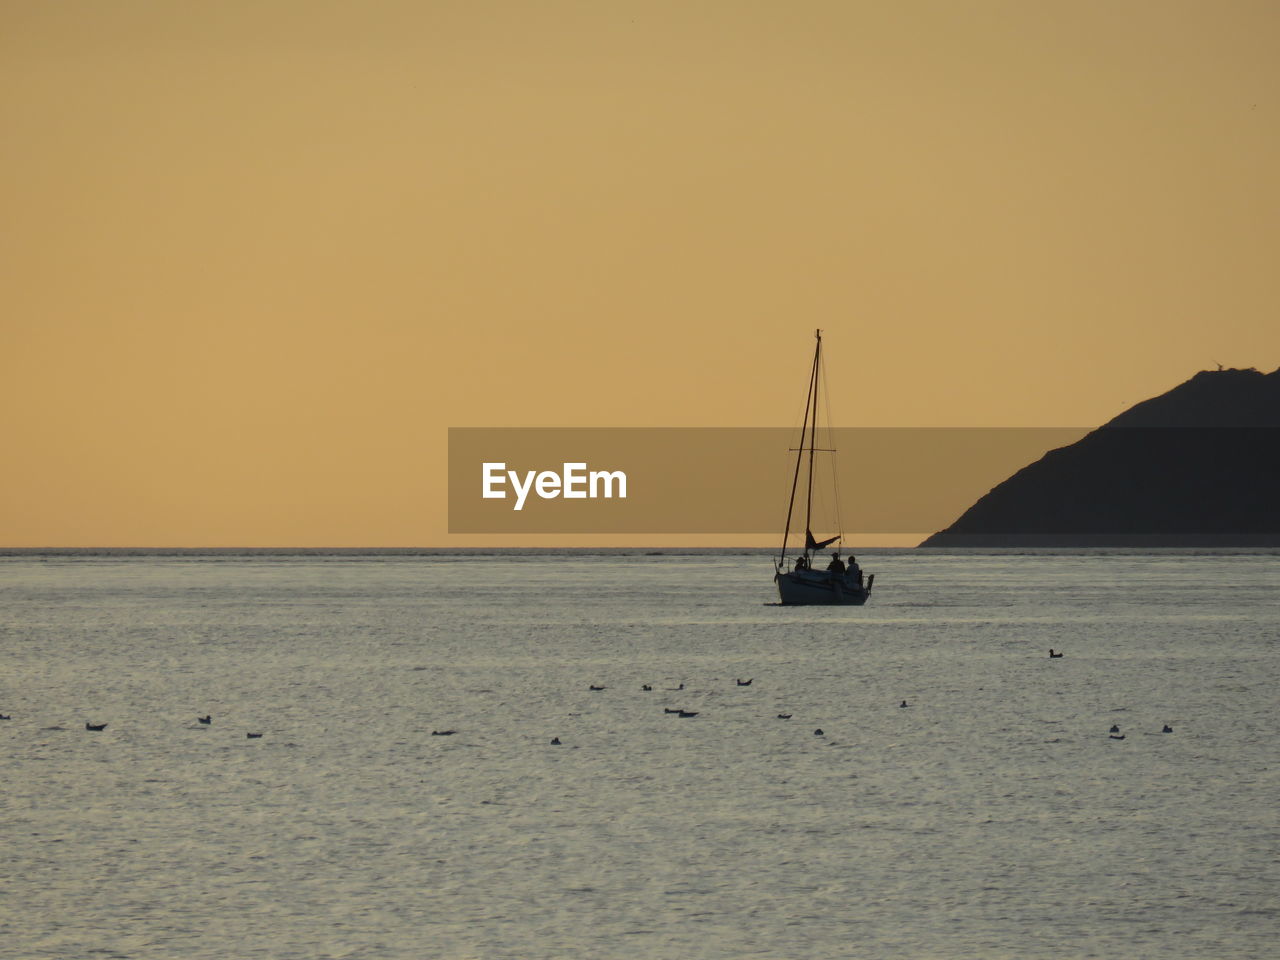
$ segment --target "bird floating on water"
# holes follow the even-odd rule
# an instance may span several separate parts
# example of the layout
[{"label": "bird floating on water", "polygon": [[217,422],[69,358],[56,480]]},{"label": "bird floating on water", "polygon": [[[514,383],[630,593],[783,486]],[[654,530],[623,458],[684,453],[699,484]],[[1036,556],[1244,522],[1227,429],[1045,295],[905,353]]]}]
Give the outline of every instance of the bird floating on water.
[{"label": "bird floating on water", "polygon": [[814,730],[814,736],[824,736],[824,732],[820,727]]},{"label": "bird floating on water", "polygon": [[550,742],[550,745],[561,745],[561,741],[558,737],[554,737]]},{"label": "bird floating on water", "polygon": [[457,730],[451,729],[445,730],[432,730],[431,733],[432,736],[447,736],[455,734]]},{"label": "bird floating on water", "polygon": [[1172,727],[1166,724],[1165,724],[1161,732],[1164,733],[1172,733],[1173,731]]},{"label": "bird floating on water", "polygon": [[793,715],[791,714],[785,714],[779,713],[777,716],[778,719],[782,719],[787,720],[791,719]]},{"label": "bird floating on water", "polygon": [[901,709],[902,708],[907,708],[909,705],[907,701],[903,700],[900,704]]},{"label": "bird floating on water", "polygon": [[1049,658],[1053,659],[1057,658],[1061,658],[1065,655],[1061,652],[1056,652],[1053,648],[1049,648]]},{"label": "bird floating on water", "polygon": [[86,722],[85,727],[86,731],[92,731],[96,732],[103,731],[106,727],[108,723],[97,724],[93,724]]},{"label": "bird floating on water", "polygon": [[589,690],[594,691],[601,691],[605,689],[605,686],[589,685]]},{"label": "bird floating on water", "polygon": [[736,678],[736,686],[750,686],[752,683],[754,678],[744,680]]},{"label": "bird floating on water", "polygon": [[652,686],[648,684],[643,684],[641,690],[647,692],[653,690]]},{"label": "bird floating on water", "polygon": [[678,716],[685,718],[689,718],[698,716],[698,711],[687,711],[682,709],[678,711]]},{"label": "bird floating on water", "polygon": [[197,718],[198,723],[205,725],[211,725],[211,715],[205,715],[207,716]]},{"label": "bird floating on water", "polygon": [[246,738],[251,739],[257,739],[263,737],[263,733],[259,732],[258,733],[250,732],[246,732]]},{"label": "bird floating on water", "polygon": [[1119,733],[1120,729],[1117,724],[1113,724],[1110,729],[1109,733]]}]

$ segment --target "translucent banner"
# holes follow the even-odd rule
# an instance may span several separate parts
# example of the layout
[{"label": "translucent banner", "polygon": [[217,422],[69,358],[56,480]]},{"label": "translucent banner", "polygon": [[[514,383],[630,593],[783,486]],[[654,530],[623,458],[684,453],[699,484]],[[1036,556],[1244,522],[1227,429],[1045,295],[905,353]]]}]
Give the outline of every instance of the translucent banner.
[{"label": "translucent banner", "polygon": [[1073,444],[1090,428],[840,428],[819,432],[814,451],[797,452],[798,431],[779,428],[450,428],[449,433],[449,533],[522,534],[781,534],[790,512],[792,530],[803,531],[807,515],[814,533],[929,533],[948,526],[995,485],[1051,450]]}]

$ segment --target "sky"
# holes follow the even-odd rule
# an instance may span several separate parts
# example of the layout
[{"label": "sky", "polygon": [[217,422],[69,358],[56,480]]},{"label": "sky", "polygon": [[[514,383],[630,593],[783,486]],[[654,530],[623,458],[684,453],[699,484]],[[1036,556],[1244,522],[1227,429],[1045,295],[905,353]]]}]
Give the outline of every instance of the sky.
[{"label": "sky", "polygon": [[467,426],[797,426],[815,327],[823,327],[834,421],[841,426],[1093,426],[1217,363],[1268,370],[1280,365],[1280,57],[1280,5],[1271,2],[712,0],[697,3],[222,0],[215,4],[81,0],[0,0],[0,436],[0,546],[439,546],[494,542],[447,533],[447,428]]}]

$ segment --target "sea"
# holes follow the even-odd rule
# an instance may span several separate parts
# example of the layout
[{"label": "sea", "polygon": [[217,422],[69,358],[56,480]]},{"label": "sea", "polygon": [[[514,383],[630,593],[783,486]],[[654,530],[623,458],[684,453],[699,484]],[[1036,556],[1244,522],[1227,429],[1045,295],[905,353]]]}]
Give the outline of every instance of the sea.
[{"label": "sea", "polygon": [[0,555],[0,958],[23,960],[446,958],[453,960],[925,958],[1268,958],[1280,956],[1280,551],[858,551],[876,586],[866,607],[778,607],[767,551],[8,551]]}]

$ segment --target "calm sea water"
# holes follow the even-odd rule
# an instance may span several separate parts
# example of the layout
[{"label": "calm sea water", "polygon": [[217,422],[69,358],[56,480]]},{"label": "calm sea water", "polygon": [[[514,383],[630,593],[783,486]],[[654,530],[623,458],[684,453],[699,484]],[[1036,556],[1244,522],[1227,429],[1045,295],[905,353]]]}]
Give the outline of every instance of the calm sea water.
[{"label": "calm sea water", "polygon": [[862,556],[878,587],[866,608],[776,608],[768,558],[757,556],[9,556],[0,560],[1,745],[0,956],[8,958],[1021,958],[1272,958],[1280,947],[1280,754],[1275,703],[1280,669],[1280,555],[914,555],[907,551]]}]

